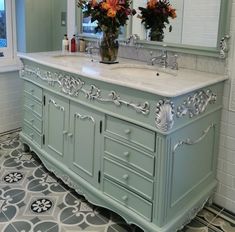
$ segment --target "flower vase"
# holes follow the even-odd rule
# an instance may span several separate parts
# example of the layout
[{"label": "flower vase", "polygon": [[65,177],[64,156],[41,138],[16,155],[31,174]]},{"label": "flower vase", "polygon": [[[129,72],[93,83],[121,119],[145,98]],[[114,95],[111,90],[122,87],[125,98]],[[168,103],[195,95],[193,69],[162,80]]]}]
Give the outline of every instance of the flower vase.
[{"label": "flower vase", "polygon": [[163,42],[164,36],[164,32],[162,28],[151,28],[150,31],[149,36],[151,41],[156,41]]},{"label": "flower vase", "polygon": [[100,43],[100,49],[101,63],[111,64],[118,63],[117,58],[118,54],[118,50],[119,46],[117,39],[118,35],[118,33],[103,31],[103,35],[102,39]]}]

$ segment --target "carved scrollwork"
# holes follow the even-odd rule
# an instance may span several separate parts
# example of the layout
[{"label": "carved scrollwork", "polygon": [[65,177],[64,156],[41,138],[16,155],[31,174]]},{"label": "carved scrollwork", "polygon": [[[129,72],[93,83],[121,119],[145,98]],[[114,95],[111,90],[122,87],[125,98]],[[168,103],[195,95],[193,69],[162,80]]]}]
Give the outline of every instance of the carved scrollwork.
[{"label": "carved scrollwork", "polygon": [[193,96],[188,96],[188,97],[184,102],[183,104],[177,107],[177,111],[176,114],[178,118],[180,118],[188,114],[190,118],[191,118],[204,112],[205,112],[206,108],[207,108],[208,104],[213,104],[216,102],[217,98],[216,94],[214,94],[209,88],[206,92],[203,90],[194,94]]},{"label": "carved scrollwork", "polygon": [[87,99],[91,100],[95,100],[101,102],[109,102],[114,104],[117,106],[125,105],[134,109],[137,113],[141,113],[145,115],[148,115],[150,111],[150,105],[148,102],[140,103],[135,103],[123,100],[121,98],[115,91],[111,90],[106,98],[102,97],[101,90],[97,87],[95,85],[91,85],[89,89],[85,89],[85,83],[80,79],[76,77],[76,78],[71,75],[47,71],[41,69],[26,65],[23,70],[20,71],[20,75],[23,77],[27,75],[28,76],[33,76],[39,78],[43,81],[47,82],[50,86],[54,86],[57,84],[63,93],[68,94],[66,95],[77,97],[79,93],[83,93]]},{"label": "carved scrollwork", "polygon": [[78,113],[74,114],[74,117],[77,118],[78,118],[82,120],[87,120],[85,119],[92,121],[95,125],[95,121],[94,117],[87,115],[82,115]]},{"label": "carved scrollwork", "polygon": [[65,111],[64,107],[57,104],[53,99],[49,99],[49,103],[51,103],[58,109],[62,111]]},{"label": "carved scrollwork", "polygon": [[189,138],[180,141],[176,144],[175,145],[173,149],[173,155],[175,152],[180,146],[185,145],[194,145],[198,143],[204,139],[212,127],[213,129],[215,125],[212,123],[207,129],[203,130],[202,134],[198,139],[194,140],[193,140]]},{"label": "carved scrollwork", "polygon": [[157,103],[156,112],[155,123],[157,128],[162,131],[165,132],[169,131],[173,126],[174,124],[174,113],[175,115],[174,108],[174,104],[170,100],[164,99],[165,100],[161,100]]}]

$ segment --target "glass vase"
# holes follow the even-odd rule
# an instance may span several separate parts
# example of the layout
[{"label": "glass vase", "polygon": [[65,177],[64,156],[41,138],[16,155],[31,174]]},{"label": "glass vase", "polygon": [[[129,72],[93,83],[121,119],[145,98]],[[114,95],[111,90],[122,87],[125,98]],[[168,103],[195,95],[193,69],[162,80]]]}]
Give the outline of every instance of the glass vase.
[{"label": "glass vase", "polygon": [[119,46],[117,39],[118,35],[118,33],[109,32],[107,31],[103,31],[103,36],[100,43],[100,49],[101,63],[111,64],[118,63],[117,58],[118,54],[118,50]]},{"label": "glass vase", "polygon": [[162,28],[151,28],[149,33],[149,37],[151,41],[156,41],[163,42],[164,36],[164,32]]}]

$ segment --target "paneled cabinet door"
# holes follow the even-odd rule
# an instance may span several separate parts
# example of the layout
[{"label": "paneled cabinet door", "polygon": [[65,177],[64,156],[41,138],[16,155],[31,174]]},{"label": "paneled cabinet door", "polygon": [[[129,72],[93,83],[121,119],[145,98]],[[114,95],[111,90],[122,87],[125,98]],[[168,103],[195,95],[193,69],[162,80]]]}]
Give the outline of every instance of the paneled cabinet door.
[{"label": "paneled cabinet door", "polygon": [[102,114],[81,105],[75,103],[71,103],[70,110],[70,130],[73,135],[73,137],[71,141],[72,145],[70,145],[70,168],[80,176],[92,184],[93,186],[98,187],[98,183],[100,166],[100,158],[101,134],[100,128],[102,120]]},{"label": "paneled cabinet door", "polygon": [[62,161],[66,161],[66,158],[64,156],[67,150],[67,143],[69,132],[69,100],[68,100],[57,95],[51,94],[52,93],[47,93],[43,96],[45,96],[45,104],[44,108],[45,122],[44,126],[45,136],[45,143],[44,148],[48,153],[49,154],[58,160]]}]

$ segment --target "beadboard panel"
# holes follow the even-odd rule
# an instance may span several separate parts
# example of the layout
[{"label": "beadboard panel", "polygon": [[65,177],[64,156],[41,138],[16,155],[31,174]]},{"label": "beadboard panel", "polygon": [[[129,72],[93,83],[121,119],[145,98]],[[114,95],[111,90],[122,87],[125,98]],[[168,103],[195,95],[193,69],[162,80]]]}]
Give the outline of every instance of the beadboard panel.
[{"label": "beadboard panel", "polygon": [[23,88],[21,79],[19,77],[18,72],[11,72],[7,73],[1,73],[0,76],[0,133],[1,133],[21,127],[22,109],[22,88]]}]

